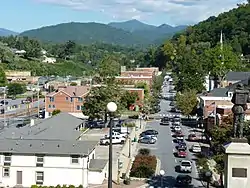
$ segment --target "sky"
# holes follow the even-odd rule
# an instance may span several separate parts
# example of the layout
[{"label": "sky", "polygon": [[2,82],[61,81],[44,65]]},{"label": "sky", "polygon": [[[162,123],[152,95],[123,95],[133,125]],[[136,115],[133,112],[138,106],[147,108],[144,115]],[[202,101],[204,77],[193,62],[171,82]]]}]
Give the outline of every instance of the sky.
[{"label": "sky", "polygon": [[237,3],[243,3],[247,0],[1,0],[0,9],[0,28],[9,29],[13,31],[20,32],[31,29],[39,28],[45,26],[68,22],[95,22],[104,23],[124,21],[134,19],[136,19],[145,23],[155,25],[168,24],[173,26],[180,25],[191,25],[206,19],[211,16],[215,16],[222,12],[227,11],[237,6]]}]

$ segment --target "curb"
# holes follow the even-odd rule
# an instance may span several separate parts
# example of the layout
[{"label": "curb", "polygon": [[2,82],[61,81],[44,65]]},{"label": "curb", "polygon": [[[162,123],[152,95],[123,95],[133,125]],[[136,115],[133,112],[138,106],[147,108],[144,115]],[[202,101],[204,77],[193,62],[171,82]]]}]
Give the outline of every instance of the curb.
[{"label": "curb", "polygon": [[159,158],[155,158],[157,159],[156,169],[155,170],[155,175],[159,175],[159,174],[161,167],[161,162]]}]

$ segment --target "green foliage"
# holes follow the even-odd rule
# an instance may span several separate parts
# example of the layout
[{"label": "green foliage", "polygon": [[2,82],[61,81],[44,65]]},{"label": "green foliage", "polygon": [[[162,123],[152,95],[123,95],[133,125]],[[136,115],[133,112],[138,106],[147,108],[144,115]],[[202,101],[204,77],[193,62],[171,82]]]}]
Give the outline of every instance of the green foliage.
[{"label": "green foliage", "polygon": [[50,186],[44,186],[32,185],[31,188],[83,188],[83,186],[81,185],[77,186],[71,185],[68,186],[64,185]]},{"label": "green foliage", "polygon": [[177,106],[181,111],[184,115],[188,116],[189,115],[193,115],[196,111],[198,102],[195,90],[188,90],[181,93],[177,93],[176,96],[176,102]]},{"label": "green foliage", "polygon": [[145,97],[148,97],[149,95],[150,90],[149,89],[149,85],[148,87],[147,83],[143,82],[140,82],[136,84],[135,87],[138,88],[144,89],[144,93]]},{"label": "green foliage", "polygon": [[130,173],[130,177],[147,178],[149,178],[154,175],[156,167],[157,161],[156,157],[155,156],[147,155],[137,155],[133,163]]},{"label": "green foliage", "polygon": [[5,72],[1,66],[0,68],[0,86],[5,86],[7,82],[7,81],[6,77]]},{"label": "green foliage", "polygon": [[77,86],[77,83],[73,82],[69,84],[71,85],[69,86]]},{"label": "green foliage", "polygon": [[121,100],[120,98],[122,104],[123,104],[128,110],[130,106],[135,103],[138,97],[138,93],[136,92],[132,92],[126,91],[122,93],[121,98]]},{"label": "green foliage", "polygon": [[121,91],[120,87],[114,84],[110,84],[110,85],[92,88],[90,92],[86,98],[86,102],[83,105],[83,114],[88,116],[93,119],[96,118],[104,118],[105,114],[106,114],[106,110],[108,102],[114,102],[116,103],[118,107],[118,111],[123,107],[120,105],[120,101]]},{"label": "green foliage", "polygon": [[104,78],[109,77],[113,77],[118,75],[120,71],[120,65],[117,60],[114,56],[108,56],[103,58],[99,65],[99,69],[98,71],[100,76]]},{"label": "green foliage", "polygon": [[132,122],[130,123],[126,123],[122,124],[122,126],[127,127],[135,127],[136,125],[136,124]]},{"label": "green foliage", "polygon": [[151,153],[150,149],[146,148],[143,148],[139,149],[139,153],[138,151],[139,155],[146,155],[147,156],[151,154]]},{"label": "green foliage", "polygon": [[19,94],[23,94],[26,90],[26,89],[25,85],[18,83],[9,83],[7,87],[8,89],[8,95],[13,96],[15,96]]},{"label": "green foliage", "polygon": [[58,114],[61,113],[61,110],[57,109],[55,110],[53,110],[52,115],[53,116]]}]

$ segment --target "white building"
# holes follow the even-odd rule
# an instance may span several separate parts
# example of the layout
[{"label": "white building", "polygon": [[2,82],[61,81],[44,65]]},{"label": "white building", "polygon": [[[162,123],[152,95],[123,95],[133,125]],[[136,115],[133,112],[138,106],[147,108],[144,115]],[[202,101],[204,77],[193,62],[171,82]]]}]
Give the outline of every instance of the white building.
[{"label": "white building", "polygon": [[9,187],[19,186],[26,187],[30,187],[34,185],[54,186],[59,185],[70,185],[87,187],[90,184],[102,184],[107,175],[107,160],[101,159],[96,159],[95,148],[98,142],[96,141],[82,141],[80,140],[82,133],[80,130],[84,123],[84,121],[66,113],[61,113],[41,122],[20,128],[12,127],[6,129],[0,133],[0,186]]},{"label": "white building", "polygon": [[44,60],[43,58],[42,62],[47,63],[53,63],[51,64],[56,63],[56,58],[50,57],[48,57],[44,56]]}]

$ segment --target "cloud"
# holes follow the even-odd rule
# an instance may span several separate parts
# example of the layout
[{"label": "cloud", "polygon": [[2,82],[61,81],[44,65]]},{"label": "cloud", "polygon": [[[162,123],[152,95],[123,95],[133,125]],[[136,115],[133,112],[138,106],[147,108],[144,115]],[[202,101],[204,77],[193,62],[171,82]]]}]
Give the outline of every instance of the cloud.
[{"label": "cloud", "polygon": [[33,0],[35,1],[54,4],[67,7],[78,10],[86,10],[102,12],[107,15],[111,16],[117,20],[127,20],[131,19],[146,20],[151,17],[157,17],[157,15],[164,15],[164,19],[165,18],[172,22],[170,23],[175,25],[182,24],[192,24],[200,21],[212,16],[228,10],[236,6],[237,3],[242,3],[247,0]]}]

